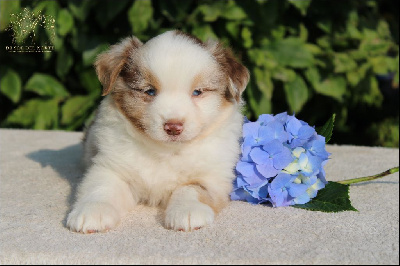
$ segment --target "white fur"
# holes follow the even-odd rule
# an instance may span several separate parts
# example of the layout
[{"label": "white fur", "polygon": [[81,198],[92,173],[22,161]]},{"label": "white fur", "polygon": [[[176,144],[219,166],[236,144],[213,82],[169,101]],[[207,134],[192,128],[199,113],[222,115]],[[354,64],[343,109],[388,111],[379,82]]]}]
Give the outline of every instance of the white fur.
[{"label": "white fur", "polygon": [[[210,94],[203,98],[195,99],[191,96],[191,85],[196,75],[205,74],[211,78],[204,83],[213,83],[213,78],[219,74],[215,72],[217,64],[210,53],[184,38],[174,38],[170,32],[154,38],[144,45],[134,57],[149,69],[160,81],[162,89],[153,102],[146,107],[144,114],[147,128],[145,134],[136,128],[132,124],[118,109],[111,95],[106,96],[100,105],[97,117],[87,136],[84,158],[89,167],[78,190],[77,200],[67,220],[67,226],[74,231],[86,233],[105,231],[114,228],[125,214],[134,208],[136,204],[143,203],[153,206],[161,205],[166,207],[165,218],[165,227],[176,230],[190,231],[211,224],[214,218],[214,209],[200,201],[198,192],[190,183],[199,182],[213,195],[229,196],[234,175],[233,170],[239,154],[238,140],[241,133],[242,118],[239,102],[223,106],[221,96]],[[174,141],[163,131],[163,124],[170,119],[180,119],[184,121],[184,130],[178,141]],[[123,86],[122,81],[118,80],[116,86]]]}]

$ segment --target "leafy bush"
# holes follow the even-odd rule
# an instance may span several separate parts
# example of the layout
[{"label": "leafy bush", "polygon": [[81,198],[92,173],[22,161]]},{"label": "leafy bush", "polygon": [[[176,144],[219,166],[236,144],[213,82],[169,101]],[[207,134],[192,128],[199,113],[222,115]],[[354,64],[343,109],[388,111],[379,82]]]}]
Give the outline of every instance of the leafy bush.
[{"label": "leafy bush", "polygon": [[[1,126],[40,129],[82,130],[85,122],[90,120],[100,100],[101,86],[97,79],[93,66],[96,55],[121,38],[132,34],[145,41],[156,35],[173,28],[194,34],[201,39],[218,38],[234,49],[251,73],[251,81],[245,93],[247,104],[245,114],[253,120],[263,113],[293,112],[301,119],[311,124],[323,124],[333,113],[337,113],[335,132],[331,142],[370,145],[398,146],[398,81],[399,77],[398,18],[398,1],[383,0],[379,1],[283,0],[221,1],[171,0],[101,1],[0,1],[1,78],[0,97],[1,112],[0,116]],[[12,15],[22,12],[52,16],[55,20],[53,31],[49,28],[33,37],[36,43],[46,46],[51,38],[55,51],[40,53],[9,53],[3,48],[14,41],[8,28]],[[31,36],[27,33],[17,40],[21,46]]]}]

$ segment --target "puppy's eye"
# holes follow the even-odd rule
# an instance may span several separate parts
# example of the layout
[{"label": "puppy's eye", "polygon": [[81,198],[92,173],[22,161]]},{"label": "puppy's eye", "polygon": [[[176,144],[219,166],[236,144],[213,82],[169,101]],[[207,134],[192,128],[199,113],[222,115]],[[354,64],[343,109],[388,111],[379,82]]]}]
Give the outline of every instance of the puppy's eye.
[{"label": "puppy's eye", "polygon": [[156,96],[157,93],[156,89],[152,88],[149,89],[144,91],[144,93],[145,93],[150,96]]},{"label": "puppy's eye", "polygon": [[202,94],[203,92],[200,90],[194,90],[192,94],[192,96],[198,96]]}]

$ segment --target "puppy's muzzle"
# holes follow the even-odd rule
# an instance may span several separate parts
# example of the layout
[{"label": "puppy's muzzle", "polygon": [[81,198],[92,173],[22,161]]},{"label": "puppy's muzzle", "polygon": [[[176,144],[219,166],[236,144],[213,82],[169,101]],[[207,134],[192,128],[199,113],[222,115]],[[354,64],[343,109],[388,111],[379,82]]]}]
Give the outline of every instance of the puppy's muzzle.
[{"label": "puppy's muzzle", "polygon": [[180,135],[183,131],[184,130],[183,123],[182,121],[172,120],[168,121],[164,124],[164,130],[168,135],[175,136]]}]

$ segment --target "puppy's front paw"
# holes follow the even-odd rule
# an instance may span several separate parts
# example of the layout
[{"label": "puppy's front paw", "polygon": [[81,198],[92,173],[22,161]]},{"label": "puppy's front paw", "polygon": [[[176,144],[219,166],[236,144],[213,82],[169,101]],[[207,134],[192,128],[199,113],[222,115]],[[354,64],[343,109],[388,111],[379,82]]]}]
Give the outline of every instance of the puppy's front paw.
[{"label": "puppy's front paw", "polygon": [[185,231],[192,231],[200,228],[212,223],[214,219],[214,212],[211,207],[198,201],[189,201],[185,202],[181,202],[178,204],[170,204],[166,210],[165,221],[166,227],[174,230]]},{"label": "puppy's front paw", "polygon": [[120,215],[116,209],[110,204],[106,203],[83,203],[81,204],[77,204],[72,211],[68,216],[67,221],[67,227],[72,231],[83,233],[89,233],[104,232],[109,230],[115,227],[120,220]]}]

